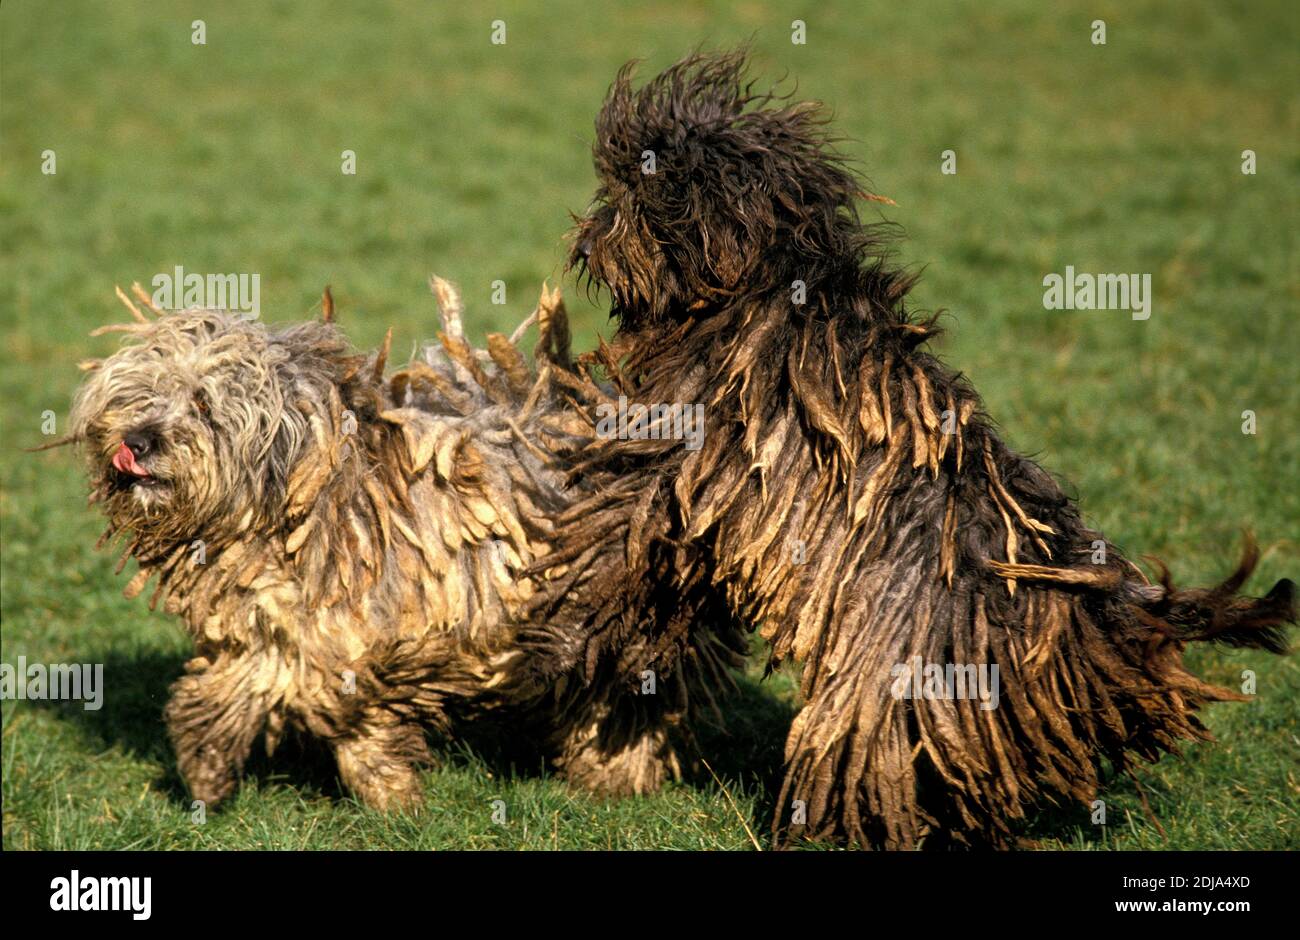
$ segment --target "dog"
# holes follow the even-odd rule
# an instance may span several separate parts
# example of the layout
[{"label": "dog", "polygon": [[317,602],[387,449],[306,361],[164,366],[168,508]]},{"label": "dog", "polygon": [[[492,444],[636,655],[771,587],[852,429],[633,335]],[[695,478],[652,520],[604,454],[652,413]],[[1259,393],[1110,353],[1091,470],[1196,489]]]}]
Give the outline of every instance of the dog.
[{"label": "dog", "polygon": [[135,301],[118,290],[133,319],[95,332],[126,332],[130,341],[106,359],[83,363],[89,374],[74,399],[70,437],[84,452],[92,495],[109,520],[104,538],[125,541],[119,572],[131,557],[140,565],[125,592],[134,597],[155,577],[152,601],[183,620],[195,652],[173,689],[164,713],[180,775],[194,798],[213,806],[230,795],[259,736],[270,754],[288,729],[328,743],[345,786],[367,805],[380,809],[418,808],[423,796],[416,766],[429,758],[426,731],[444,732],[506,706],[542,702],[543,692],[524,688],[513,624],[533,585],[521,572],[548,548],[549,520],[569,504],[550,454],[568,434],[555,379],[570,372],[569,331],[559,292],[544,291],[533,317],[541,335],[532,369],[518,349],[519,337],[490,336],[487,351],[472,349],[463,333],[460,296],[446,280],[431,279],[444,318],[440,345],[424,348],[408,365],[385,377],[391,332],[380,351],[357,354],[333,322],[333,301],[326,289],[321,320],[273,329],[243,315],[205,308],[163,313],[137,284]]},{"label": "dog", "polygon": [[[861,221],[856,205],[869,193],[833,148],[820,106],[752,90],[743,52],[692,55],[636,89],[631,64],[618,73],[597,119],[594,161],[599,183],[592,209],[575,223],[570,262],[590,286],[608,294],[618,331],[582,364],[609,385],[587,380],[589,402],[702,402],[708,419],[703,446],[693,451],[651,419],[636,434],[594,435],[569,457],[570,473],[585,484],[554,529],[553,552],[533,564],[539,576],[565,564],[528,602],[539,662],[554,677],[577,670],[589,684],[622,686],[627,695],[608,694],[610,724],[636,704],[644,732],[656,719],[632,687],[647,670],[666,682],[681,663],[736,630],[757,630],[768,643],[770,669],[788,660],[802,665],[802,703],[785,742],[785,773],[772,830],[778,843],[800,838],[902,849],[925,845],[1014,845],[1017,822],[1040,800],[1093,801],[1105,760],[1120,770],[1210,735],[1195,714],[1205,703],[1245,698],[1202,681],[1184,669],[1182,651],[1193,640],[1284,652],[1284,624],[1295,620],[1294,583],[1283,579],[1261,600],[1238,594],[1258,557],[1250,543],[1236,572],[1215,588],[1178,590],[1166,574],[1156,584],[1085,522],[1051,475],[1004,443],[969,382],[925,349],[936,323],[912,317],[905,300],[915,278],[891,264],[889,228]],[[976,697],[973,670],[997,668],[1001,700]],[[952,695],[930,679],[955,673],[969,693]]]}]

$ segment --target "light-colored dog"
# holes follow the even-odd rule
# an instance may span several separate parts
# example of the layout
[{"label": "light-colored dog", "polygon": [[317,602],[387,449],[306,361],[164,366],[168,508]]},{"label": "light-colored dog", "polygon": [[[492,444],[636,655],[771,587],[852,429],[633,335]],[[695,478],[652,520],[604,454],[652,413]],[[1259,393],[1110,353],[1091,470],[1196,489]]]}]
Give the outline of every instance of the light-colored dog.
[{"label": "light-colored dog", "polygon": [[137,286],[132,323],[103,328],[128,333],[130,341],[108,359],[83,363],[90,373],[74,401],[72,439],[84,447],[93,495],[110,521],[105,537],[121,536],[140,569],[126,590],[134,596],[156,577],[153,600],[183,619],[196,651],[174,687],[165,715],[181,774],[195,798],[214,804],[230,794],[259,734],[271,752],[287,726],[329,742],[345,784],[369,805],[382,808],[416,803],[421,789],[412,766],[426,755],[425,728],[448,730],[454,721],[537,693],[519,688],[513,613],[533,588],[518,572],[547,549],[548,517],[565,505],[561,475],[548,456],[567,433],[554,391],[556,375],[569,372],[568,325],[558,292],[545,291],[533,317],[541,328],[534,371],[517,349],[518,337],[491,336],[486,353],[472,349],[462,333],[459,297],[447,281],[432,279],[444,325],[441,341],[386,378],[387,348],[364,356],[353,351],[334,324],[328,291],[323,320],[275,329],[232,313],[198,309],[162,314]]}]

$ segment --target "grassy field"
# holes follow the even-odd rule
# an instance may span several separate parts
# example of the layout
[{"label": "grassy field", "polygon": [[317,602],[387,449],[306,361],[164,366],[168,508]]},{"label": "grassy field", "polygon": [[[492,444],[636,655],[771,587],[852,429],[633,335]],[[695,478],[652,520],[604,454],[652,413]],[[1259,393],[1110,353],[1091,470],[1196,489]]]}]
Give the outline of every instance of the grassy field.
[{"label": "grassy field", "polygon": [[[508,326],[529,310],[542,279],[560,277],[568,215],[588,205],[592,119],[616,67],[633,56],[658,69],[696,46],[754,40],[756,67],[832,104],[850,152],[906,231],[905,259],[926,268],[916,302],[949,311],[941,354],[970,374],[1012,441],[1071,483],[1089,519],[1128,551],[1168,559],[1179,581],[1208,583],[1231,567],[1248,524],[1266,551],[1252,588],[1300,573],[1300,395],[1296,372],[1297,16],[1293,2],[1066,2],[856,4],[499,2],[483,13],[428,2],[7,3],[0,12],[0,428],[3,661],[104,663],[107,693],[101,712],[72,703],[3,702],[3,848],[749,848],[766,827],[794,685],[791,676],[743,679],[727,731],[705,739],[712,770],[650,799],[604,803],[571,792],[536,769],[454,749],[427,778],[428,810],[419,818],[378,816],[340,795],[329,762],[313,750],[256,762],[234,802],[194,824],[160,724],[164,696],[186,653],[178,625],[123,597],[112,555],[92,551],[100,522],[84,505],[84,483],[68,452],[32,453],[47,409],[64,422],[82,358],[113,348],[87,331],[119,315],[111,288],[164,271],[260,272],[263,318],[281,322],[308,316],[328,282],[355,343],[373,347],[391,324],[398,349],[432,337],[437,322],[424,280],[433,270],[463,285],[475,336]],[[1202,675],[1235,687],[1244,668],[1257,672],[1258,697],[1207,714],[1219,741],[1139,771],[1151,813],[1128,777],[1111,782],[1104,830],[1075,808],[1045,808],[1027,832],[1040,846],[1079,849],[1300,848],[1300,666],[1292,659],[1198,649],[1191,659]],[[1155,286],[1152,316],[1044,310],[1042,278],[1069,265],[1088,272],[1150,272]],[[565,284],[583,347],[608,330],[603,312]],[[792,19],[807,20],[807,44],[790,43]],[[357,175],[340,173],[341,151],[356,151]],[[490,43],[491,19],[506,21],[506,44]],[[1091,44],[1092,20],[1106,20],[1107,44]],[[507,283],[508,305],[489,302],[494,280]],[[940,173],[940,153],[955,150],[958,173]],[[206,45],[191,44],[191,22],[205,19]],[[1258,173],[1240,172],[1244,149],[1257,153]],[[1242,411],[1257,414],[1257,434],[1242,434]],[[44,150],[55,151],[57,174],[41,173]],[[506,824],[492,822],[493,800],[506,801]]]}]

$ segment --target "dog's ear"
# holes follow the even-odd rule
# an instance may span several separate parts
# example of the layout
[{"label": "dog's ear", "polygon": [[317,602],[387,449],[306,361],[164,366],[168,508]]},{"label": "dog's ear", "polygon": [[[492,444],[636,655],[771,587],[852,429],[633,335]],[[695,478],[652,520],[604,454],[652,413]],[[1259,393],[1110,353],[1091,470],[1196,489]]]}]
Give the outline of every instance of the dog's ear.
[{"label": "dog's ear", "polygon": [[272,427],[265,428],[259,464],[269,471],[267,498],[306,502],[306,491],[318,492],[319,485],[305,485],[305,481],[329,476],[315,471],[332,467],[331,451],[337,447],[337,437],[355,428],[356,416],[349,417],[340,392],[344,383],[357,372],[357,363],[341,333],[329,322],[308,322],[285,328],[271,335],[275,408]]}]

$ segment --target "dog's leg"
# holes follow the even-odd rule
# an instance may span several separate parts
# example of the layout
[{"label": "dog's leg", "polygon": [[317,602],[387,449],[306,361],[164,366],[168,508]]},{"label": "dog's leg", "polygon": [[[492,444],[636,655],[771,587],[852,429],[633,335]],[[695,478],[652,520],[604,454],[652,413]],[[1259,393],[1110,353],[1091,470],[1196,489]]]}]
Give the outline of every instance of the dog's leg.
[{"label": "dog's leg", "polygon": [[[553,741],[556,765],[566,780],[588,790],[614,796],[640,795],[656,792],[667,780],[682,778],[679,744],[691,755],[697,750],[689,721],[703,709],[710,709],[720,723],[719,697],[735,688],[730,673],[742,666],[749,641],[743,630],[720,608],[701,608],[696,604],[673,609],[665,619],[660,636],[679,634],[680,646],[668,655],[641,641],[615,648],[616,654],[598,668],[597,677],[580,691],[548,710],[561,717]],[[710,626],[694,627],[701,622]]]},{"label": "dog's leg", "polygon": [[429,760],[429,752],[422,727],[400,722],[391,715],[376,711],[366,714],[350,733],[332,742],[342,782],[367,806],[384,811],[401,809],[414,810],[423,803],[423,790],[414,766]]},{"label": "dog's leg", "polygon": [[252,745],[268,716],[266,677],[272,673],[261,656],[219,658],[215,663],[200,656],[185,665],[189,673],[172,685],[172,697],[165,710],[165,718],[181,776],[193,797],[212,807],[234,791]]},{"label": "dog's leg", "polygon": [[593,687],[563,709],[561,721],[552,738],[555,765],[565,780],[574,785],[600,794],[618,797],[654,793],[669,779],[679,779],[682,773],[669,730],[682,719],[681,713],[656,695],[638,694],[638,689],[620,684],[606,683]]}]

